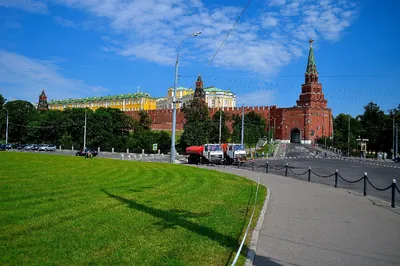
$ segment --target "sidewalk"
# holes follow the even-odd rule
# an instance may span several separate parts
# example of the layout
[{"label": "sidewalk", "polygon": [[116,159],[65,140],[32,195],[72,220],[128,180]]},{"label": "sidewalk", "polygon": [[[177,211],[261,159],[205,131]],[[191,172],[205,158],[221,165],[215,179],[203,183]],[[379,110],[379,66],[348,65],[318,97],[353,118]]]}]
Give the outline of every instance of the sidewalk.
[{"label": "sidewalk", "polygon": [[[270,197],[263,225],[259,234],[254,265],[400,265],[400,208],[392,209],[388,203],[372,197],[364,197],[345,190],[274,175],[221,167],[215,168],[209,168],[242,176],[256,181],[259,174],[263,184],[270,188]],[[397,205],[400,206],[400,194],[397,194]]]}]

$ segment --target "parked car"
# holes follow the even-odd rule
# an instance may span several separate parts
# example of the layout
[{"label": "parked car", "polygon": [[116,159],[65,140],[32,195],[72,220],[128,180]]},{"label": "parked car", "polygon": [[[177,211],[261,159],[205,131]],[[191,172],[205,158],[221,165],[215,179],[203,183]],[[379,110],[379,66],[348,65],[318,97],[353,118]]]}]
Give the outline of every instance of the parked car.
[{"label": "parked car", "polygon": [[46,149],[48,145],[44,144],[45,145],[39,145],[38,150],[39,151],[46,151]]},{"label": "parked car", "polygon": [[24,144],[19,144],[19,146],[18,144],[16,148],[19,150],[24,149],[26,145]]},{"label": "parked car", "polygon": [[84,149],[82,149],[76,152],[76,156],[86,156],[89,151],[90,151],[93,157],[95,157],[99,154],[98,153],[97,151],[92,149],[87,148],[83,150]]},{"label": "parked car", "polygon": [[6,149],[9,150],[13,148],[12,145],[14,144],[7,143],[9,144],[4,144]]},{"label": "parked car", "polygon": [[400,156],[397,156],[394,160],[393,158],[394,162],[399,163],[400,163]]},{"label": "parked car", "polygon": [[6,144],[0,144],[0,151],[6,151],[7,149],[6,148]]},{"label": "parked car", "polygon": [[56,146],[52,144],[50,144],[45,147],[45,151],[56,151]]},{"label": "parked car", "polygon": [[34,144],[33,146],[32,144],[31,150],[38,150],[40,145],[38,145]]},{"label": "parked car", "polygon": [[27,150],[31,150],[32,148],[35,144],[28,144],[26,145],[25,145],[24,149]]}]

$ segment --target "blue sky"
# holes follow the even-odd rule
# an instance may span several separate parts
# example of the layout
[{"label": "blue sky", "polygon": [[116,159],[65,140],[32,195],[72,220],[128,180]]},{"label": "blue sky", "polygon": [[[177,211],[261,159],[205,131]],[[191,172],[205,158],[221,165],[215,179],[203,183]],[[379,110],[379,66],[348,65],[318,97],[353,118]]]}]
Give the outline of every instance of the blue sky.
[{"label": "blue sky", "polygon": [[57,99],[109,95],[140,91],[145,91],[156,97],[164,96],[174,80],[174,67],[177,46],[186,35],[193,32],[202,31],[200,36],[186,39],[182,44],[180,52],[179,86],[193,87],[198,73],[202,74],[205,85],[232,90],[238,96],[237,105],[276,105],[280,107],[291,107],[295,104],[303,84],[309,46],[307,39],[314,39],[315,56],[324,93],[334,114],[342,113],[361,114],[365,104],[374,100],[384,111],[398,106],[400,102],[399,32],[397,26],[400,22],[396,12],[400,9],[400,1],[388,0],[378,2],[371,0],[355,1],[337,0],[253,0],[220,51],[210,64],[211,59],[246,4],[247,0],[63,0],[0,0],[0,93],[8,99],[22,99],[35,102],[43,87],[49,99]]}]

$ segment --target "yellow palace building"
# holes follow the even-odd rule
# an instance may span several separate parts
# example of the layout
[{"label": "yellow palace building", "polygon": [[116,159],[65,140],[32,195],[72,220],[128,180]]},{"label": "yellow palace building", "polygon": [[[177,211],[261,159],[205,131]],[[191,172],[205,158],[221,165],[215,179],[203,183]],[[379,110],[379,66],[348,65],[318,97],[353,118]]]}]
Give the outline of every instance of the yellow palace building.
[{"label": "yellow palace building", "polygon": [[74,99],[56,100],[52,100],[48,103],[49,109],[62,111],[67,108],[88,108],[92,110],[95,110],[101,107],[108,108],[117,108],[123,111],[144,110],[152,110],[156,109],[156,99],[153,98],[147,93],[142,92],[132,93],[111,96],[93,97],[80,98]]}]

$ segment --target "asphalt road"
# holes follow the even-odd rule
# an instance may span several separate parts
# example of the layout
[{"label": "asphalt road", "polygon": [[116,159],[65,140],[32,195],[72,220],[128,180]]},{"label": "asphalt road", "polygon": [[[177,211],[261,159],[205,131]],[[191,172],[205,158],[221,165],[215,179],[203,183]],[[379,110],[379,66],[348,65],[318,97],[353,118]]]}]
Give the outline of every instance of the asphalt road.
[{"label": "asphalt road", "polygon": [[[353,181],[362,178],[365,172],[366,172],[371,183],[375,186],[382,189],[388,187],[394,179],[398,180],[398,186],[400,186],[400,165],[393,162],[387,161],[366,160],[355,158],[342,158],[331,156],[325,157],[323,153],[315,154],[316,150],[309,146],[296,144],[286,144],[285,149],[278,152],[278,157],[281,153],[283,156],[279,158],[261,159],[255,160],[255,165],[260,166],[265,165],[267,161],[274,168],[281,168],[288,164],[292,171],[288,171],[288,176],[303,180],[307,180],[308,174],[298,176],[293,173],[301,174],[306,172],[310,166],[312,171],[319,175],[325,176],[335,173],[336,168],[343,178]],[[389,201],[391,200],[391,189],[384,191],[376,191],[369,183],[367,186],[367,194],[373,196]],[[362,193],[364,185],[363,180],[354,184],[348,183],[338,178],[338,187],[349,189],[357,192]],[[310,181],[334,186],[335,177],[322,178],[312,174]],[[285,168],[279,171],[269,168],[270,173],[281,175],[285,175]],[[265,166],[261,167],[255,167],[253,170],[265,172]],[[400,198],[398,193],[396,198]]]}]

